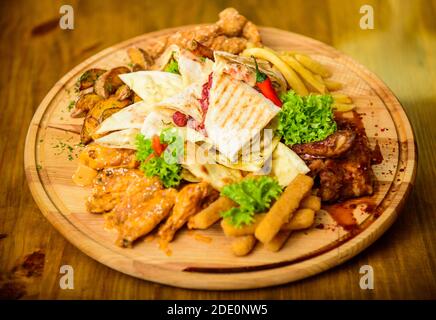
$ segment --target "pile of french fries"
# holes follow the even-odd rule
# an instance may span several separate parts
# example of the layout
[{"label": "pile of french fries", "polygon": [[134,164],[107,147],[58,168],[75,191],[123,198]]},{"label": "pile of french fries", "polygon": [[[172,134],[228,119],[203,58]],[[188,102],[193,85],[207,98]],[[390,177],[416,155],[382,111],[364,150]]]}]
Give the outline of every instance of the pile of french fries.
[{"label": "pile of french fries", "polygon": [[[321,207],[321,199],[310,194],[313,183],[313,179],[308,176],[300,174],[287,186],[282,194],[275,202],[267,213],[260,213],[255,215],[253,223],[239,227],[232,225],[228,220],[224,219],[221,222],[221,226],[225,235],[233,239],[231,247],[233,253],[237,256],[244,256],[250,253],[259,240],[268,250],[276,252],[281,249],[293,231],[306,229],[312,226],[315,218],[315,214]],[[231,200],[222,196],[205,209],[201,211],[191,218],[188,223],[188,229],[207,229],[221,219],[221,213],[237,205]]]},{"label": "pile of french fries", "polygon": [[331,72],[324,66],[307,55],[300,53],[292,52],[288,51],[284,52],[276,52],[266,47],[262,48],[255,47],[247,49],[241,54],[248,57],[253,56],[260,59],[263,59],[269,62],[283,74],[289,86],[298,94],[304,96],[310,93],[325,94],[330,92],[334,100],[333,108],[337,111],[344,112],[353,110],[354,108],[351,98],[343,94],[333,92],[342,89],[342,83],[330,80]]}]

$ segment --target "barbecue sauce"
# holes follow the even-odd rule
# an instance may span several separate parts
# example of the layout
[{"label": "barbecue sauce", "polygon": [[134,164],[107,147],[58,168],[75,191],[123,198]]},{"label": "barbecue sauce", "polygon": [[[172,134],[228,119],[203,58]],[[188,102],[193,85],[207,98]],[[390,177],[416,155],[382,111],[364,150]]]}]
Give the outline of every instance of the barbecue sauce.
[{"label": "barbecue sauce", "polygon": [[323,205],[323,209],[327,211],[334,220],[342,227],[347,230],[354,229],[357,225],[357,221],[353,214],[354,211],[358,206],[361,207],[363,212],[369,213],[373,213],[376,207],[375,203],[372,199],[367,197],[352,199],[334,204],[328,205]]}]

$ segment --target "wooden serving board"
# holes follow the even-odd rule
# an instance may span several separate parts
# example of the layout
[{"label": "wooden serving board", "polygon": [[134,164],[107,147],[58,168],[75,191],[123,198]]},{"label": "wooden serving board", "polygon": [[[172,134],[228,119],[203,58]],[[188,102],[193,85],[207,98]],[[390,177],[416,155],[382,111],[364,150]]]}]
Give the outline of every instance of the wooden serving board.
[{"label": "wooden serving board", "polygon": [[135,45],[140,47],[156,38],[182,29],[176,28],[143,35],[109,48],[88,59],[69,72],[55,85],[42,102],[35,114],[28,130],[25,152],[25,169],[29,185],[34,198],[44,215],[66,238],[85,253],[102,263],[121,272],[143,279],[179,287],[201,289],[244,289],[264,287],[286,283],[316,274],[339,264],[354,256],[374,242],[395,220],[410,190],[415,177],[416,163],[415,144],[412,129],[405,113],[395,96],[376,76],[348,57],[323,43],[297,34],[270,28],[260,28],[265,45],[278,50],[291,50],[307,53],[333,70],[333,79],[345,83],[343,92],[352,97],[363,120],[370,142],[374,146],[377,139],[384,158],[383,164],[373,167],[378,183],[372,201],[377,205],[377,210],[367,213],[356,207],[354,216],[362,228],[359,233],[352,233],[337,225],[327,213],[317,214],[315,226],[325,226],[293,233],[284,248],[276,253],[269,252],[259,244],[248,257],[233,257],[230,248],[231,240],[225,237],[218,225],[203,231],[181,231],[170,246],[172,253],[169,257],[158,248],[157,241],[141,240],[131,249],[118,248],[114,243],[116,236],[113,232],[105,230],[103,216],[88,213],[85,208],[85,201],[90,192],[90,188],[81,188],[72,183],[71,177],[77,165],[76,153],[80,150],[74,146],[79,142],[78,131],[83,120],[69,118],[68,104],[75,98],[74,85],[78,77],[86,70],[92,67],[109,68],[129,63],[126,50],[130,46]]}]

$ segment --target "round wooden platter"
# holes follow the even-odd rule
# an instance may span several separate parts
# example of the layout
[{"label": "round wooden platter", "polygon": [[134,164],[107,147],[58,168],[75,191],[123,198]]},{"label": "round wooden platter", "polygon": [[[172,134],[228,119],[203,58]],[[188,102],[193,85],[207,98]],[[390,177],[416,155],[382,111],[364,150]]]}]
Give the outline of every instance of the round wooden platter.
[{"label": "round wooden platter", "polygon": [[[384,158],[383,164],[374,166],[377,183],[376,193],[371,199],[377,206],[377,210],[369,214],[356,207],[354,216],[361,227],[360,232],[352,233],[335,224],[329,215],[321,212],[317,215],[315,226],[308,230],[293,233],[282,250],[275,253],[267,251],[260,243],[248,257],[233,257],[230,248],[231,240],[224,236],[218,225],[203,231],[181,230],[170,246],[172,253],[170,257],[158,248],[157,241],[139,240],[132,249],[119,248],[114,243],[116,236],[113,232],[104,229],[103,216],[88,213],[85,208],[85,201],[90,192],[90,188],[82,188],[73,184],[71,178],[77,164],[75,144],[79,142],[78,132],[83,120],[69,118],[68,105],[75,98],[74,85],[78,77],[86,70],[92,67],[109,68],[128,64],[126,49],[133,45],[142,47],[158,38],[183,28],[176,28],[143,35],[109,48],[88,59],[66,74],[52,89],[39,106],[29,127],[25,150],[25,169],[29,185],[34,198],[44,215],[65,237],[86,254],[104,264],[121,272],[143,279],[174,286],[198,289],[244,289],[264,287],[286,283],[313,275],[333,267],[351,258],[374,242],[395,220],[409,192],[414,179],[416,167],[416,152],[412,129],[404,111],[393,93],[372,73],[348,57],[323,43],[297,34],[270,28],[261,28],[264,44],[278,50],[291,50],[307,53],[333,70],[333,79],[344,83],[343,92],[351,96],[363,120],[370,142],[374,146],[377,140]],[[316,228],[322,224],[325,228]]]}]

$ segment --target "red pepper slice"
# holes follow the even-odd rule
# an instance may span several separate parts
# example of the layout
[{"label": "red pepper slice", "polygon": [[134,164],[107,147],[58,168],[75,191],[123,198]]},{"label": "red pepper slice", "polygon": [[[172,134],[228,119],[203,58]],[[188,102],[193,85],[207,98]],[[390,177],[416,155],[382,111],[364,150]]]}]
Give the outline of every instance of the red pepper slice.
[{"label": "red pepper slice", "polygon": [[274,89],[272,85],[272,83],[269,77],[264,73],[263,73],[259,70],[256,58],[252,56],[254,60],[256,68],[256,85],[262,94],[280,108],[282,105],[282,103]]},{"label": "red pepper slice", "polygon": [[160,137],[158,135],[154,135],[152,138],[152,148],[157,156],[159,156],[166,150],[164,149],[168,146],[166,144],[162,144],[160,141]]}]

